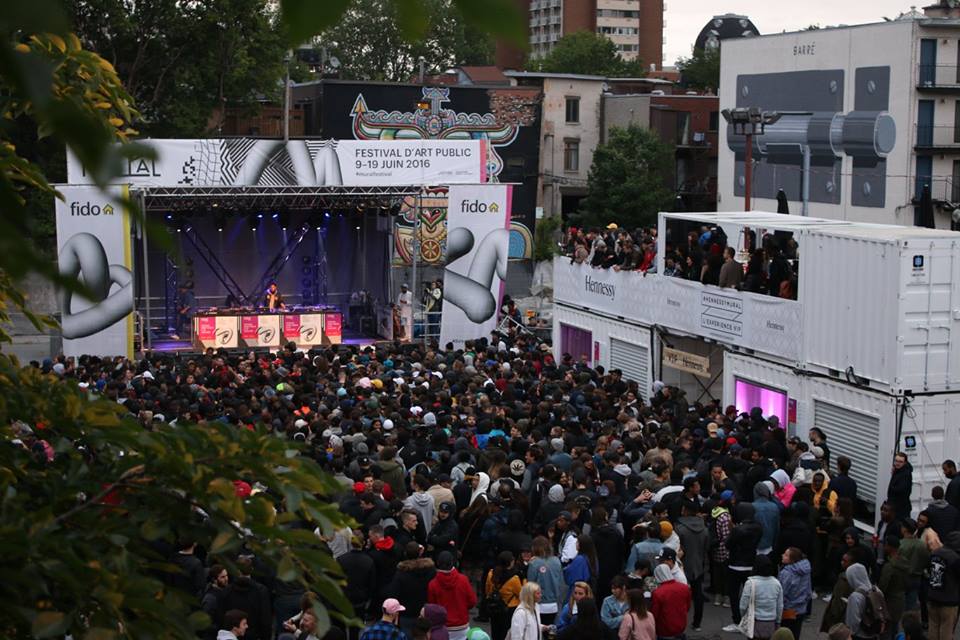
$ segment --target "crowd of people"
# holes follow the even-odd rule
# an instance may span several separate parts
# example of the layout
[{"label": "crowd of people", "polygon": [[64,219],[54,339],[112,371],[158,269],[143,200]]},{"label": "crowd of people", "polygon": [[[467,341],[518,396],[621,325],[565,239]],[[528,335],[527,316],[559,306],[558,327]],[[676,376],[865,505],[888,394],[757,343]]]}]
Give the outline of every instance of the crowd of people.
[{"label": "crowd of people", "polygon": [[[139,361],[86,357],[33,364],[121,404],[148,425],[155,421],[201,424],[212,421],[268,431],[298,443],[339,481],[342,493],[331,497],[356,524],[320,538],[344,573],[344,592],[365,628],[330,629],[326,638],[464,640],[615,638],[619,640],[678,640],[701,629],[708,599],[730,620],[723,630],[757,640],[798,640],[818,593],[830,601],[817,627],[833,639],[886,640],[902,632],[908,640],[952,639],[960,600],[960,479],[953,461],[943,463],[948,484],[934,488],[931,504],[911,520],[911,468],[905,456],[898,455],[874,537],[865,537],[853,522],[857,489],[848,457],[831,454],[827,435],[817,428],[789,439],[778,416],[688,400],[681,389],[657,382],[647,391],[615,370],[594,369],[527,336],[494,334],[457,350],[398,344],[299,351],[292,344],[273,354],[208,352],[190,357],[152,354]],[[182,573],[171,575],[172,584],[191,594],[214,622],[205,638],[316,640],[315,594],[268,574],[253,556],[240,555],[233,575],[193,541],[183,540],[171,554]],[[252,479],[236,479],[239,496],[249,496]]]},{"label": "crowd of people", "polygon": [[[663,275],[696,281],[701,283],[796,300],[799,268],[799,249],[791,234],[778,232],[764,234],[757,245],[756,232],[744,227],[742,256],[738,254],[736,243],[728,245],[728,239],[720,226],[703,225],[687,232],[685,237],[675,237],[671,234],[666,238]],[[568,228],[562,242],[564,253],[576,264],[587,264],[595,268],[657,273],[657,228],[642,228],[631,232],[612,223],[603,229]],[[677,236],[685,236],[678,227]]]}]

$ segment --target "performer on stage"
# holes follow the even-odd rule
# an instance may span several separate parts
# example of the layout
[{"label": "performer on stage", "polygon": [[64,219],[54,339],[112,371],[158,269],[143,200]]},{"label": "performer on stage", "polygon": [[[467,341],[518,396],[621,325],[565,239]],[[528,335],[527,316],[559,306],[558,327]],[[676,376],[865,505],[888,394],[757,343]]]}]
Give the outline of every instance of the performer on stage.
[{"label": "performer on stage", "polygon": [[264,306],[269,310],[281,310],[286,308],[282,296],[279,292],[277,282],[271,282],[265,293]]}]

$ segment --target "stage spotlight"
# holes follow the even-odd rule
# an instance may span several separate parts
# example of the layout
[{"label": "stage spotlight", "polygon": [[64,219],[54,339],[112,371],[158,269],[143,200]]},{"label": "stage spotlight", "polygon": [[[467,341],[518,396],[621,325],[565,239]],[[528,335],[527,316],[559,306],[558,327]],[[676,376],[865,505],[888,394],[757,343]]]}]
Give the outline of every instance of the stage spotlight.
[{"label": "stage spotlight", "polygon": [[166,213],[165,219],[168,221],[172,221],[173,219],[173,215],[168,213],[167,215]]},{"label": "stage spotlight", "polygon": [[262,217],[262,213],[261,215],[255,215],[257,216],[252,215],[248,216],[249,220],[249,223],[251,230],[255,231],[259,228]]},{"label": "stage spotlight", "polygon": [[285,231],[289,227],[290,219],[290,214],[285,210],[278,213],[273,216],[278,222],[279,226]]},{"label": "stage spotlight", "polygon": [[226,221],[226,217],[223,213],[218,211],[214,215],[214,221],[216,226],[218,230],[222,232],[225,226]]}]

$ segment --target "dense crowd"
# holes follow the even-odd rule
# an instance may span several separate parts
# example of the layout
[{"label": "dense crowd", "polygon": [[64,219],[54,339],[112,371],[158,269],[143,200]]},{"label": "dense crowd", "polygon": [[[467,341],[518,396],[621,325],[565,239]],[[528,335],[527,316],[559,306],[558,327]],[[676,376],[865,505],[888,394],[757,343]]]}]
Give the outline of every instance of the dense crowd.
[{"label": "dense crowd", "polygon": [[[789,439],[778,416],[688,400],[682,390],[656,381],[651,390],[641,389],[618,371],[591,367],[528,337],[494,334],[457,350],[394,344],[299,352],[291,345],[274,354],[209,352],[191,357],[153,354],[140,361],[86,357],[33,364],[123,405],[143,421],[222,422],[295,440],[340,482],[342,493],[334,498],[356,524],[321,539],[344,572],[344,592],[366,628],[331,629],[326,638],[463,640],[614,638],[621,640],[679,640],[702,626],[708,591],[715,605],[729,608],[727,631],[760,640],[797,640],[817,592],[830,601],[821,620],[810,622],[833,639],[952,639],[960,600],[960,479],[951,460],[944,463],[947,485],[935,487],[930,505],[911,520],[912,469],[900,454],[872,538],[853,525],[857,489],[848,457],[831,454],[827,435],[815,427]],[[187,539],[171,555],[183,573],[171,576],[172,584],[192,594],[216,624],[205,637],[223,640],[317,639],[312,594],[263,572],[255,557],[240,556],[234,576]],[[238,496],[249,496],[252,479],[237,479]]]},{"label": "dense crowd", "polygon": [[[744,228],[742,253],[738,252],[736,243],[730,244],[721,227],[705,225],[686,233],[685,237],[666,237],[663,275],[695,281],[705,284],[791,299],[797,298],[799,248],[792,235],[779,232],[764,234],[757,243],[756,231]],[[629,231],[612,223],[603,229],[568,228],[562,242],[564,253],[576,264],[586,264],[595,268],[657,273],[657,228],[645,228]]]}]

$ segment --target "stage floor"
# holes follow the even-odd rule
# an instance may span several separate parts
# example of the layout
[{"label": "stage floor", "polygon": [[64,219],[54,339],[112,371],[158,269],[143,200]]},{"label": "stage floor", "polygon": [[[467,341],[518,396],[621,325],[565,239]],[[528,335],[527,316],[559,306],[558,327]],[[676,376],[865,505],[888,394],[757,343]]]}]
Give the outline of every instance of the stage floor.
[{"label": "stage floor", "polygon": [[[174,340],[167,338],[158,338],[153,340],[152,351],[159,352],[175,352],[196,351],[189,340]],[[378,341],[377,339],[359,335],[345,330],[343,336],[343,340],[342,344],[347,345],[365,346],[373,344]],[[247,350],[246,347],[235,350],[240,351]]]}]

